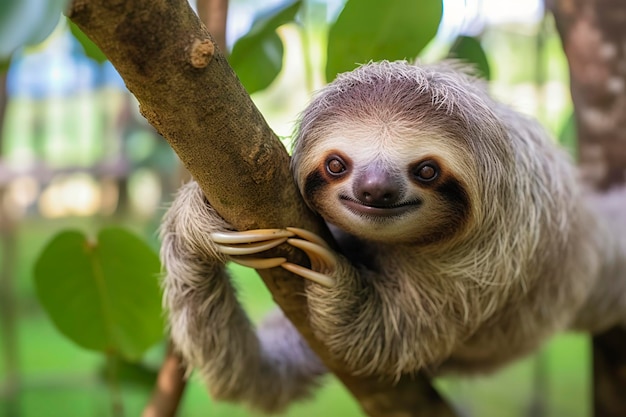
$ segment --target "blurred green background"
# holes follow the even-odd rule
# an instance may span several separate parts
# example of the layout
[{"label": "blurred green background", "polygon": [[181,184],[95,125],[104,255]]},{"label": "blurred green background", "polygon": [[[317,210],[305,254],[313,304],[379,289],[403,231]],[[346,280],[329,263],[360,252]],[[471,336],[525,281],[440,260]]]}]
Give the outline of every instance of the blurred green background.
[{"label": "blurred green background", "polygon": [[[153,250],[158,250],[157,230],[162,211],[186,176],[171,149],[138,114],[137,105],[110,64],[88,59],[63,18],[45,42],[15,51],[3,79],[7,87],[7,103],[0,144],[0,248],[2,318],[0,332],[0,417],[139,415],[149,397],[165,348],[164,341],[150,348],[137,364],[83,349],[59,333],[37,299],[32,270],[39,254],[58,231],[75,228],[92,237],[103,227],[120,224],[143,238]],[[545,15],[540,0],[445,1],[437,36],[419,53],[423,61],[433,61],[445,57],[459,35],[473,36],[485,50],[493,94],[522,111],[535,116],[571,150],[575,142],[570,127],[571,108],[566,62],[552,19]],[[491,375],[436,380],[436,384],[465,416],[497,417],[546,416],[584,417],[590,414],[590,374],[589,341],[584,335],[560,335],[536,355]],[[233,49],[233,65],[271,126],[287,143],[299,111],[304,107],[313,91],[324,84],[327,30],[343,7],[342,1],[305,1],[308,12],[297,18],[283,14],[277,28],[264,28],[279,38],[284,52],[275,73],[264,86],[251,63],[241,62]],[[325,385],[313,399],[291,407],[286,416],[360,416],[360,411],[340,383],[328,376]],[[200,382],[192,376],[179,416],[246,416],[251,414],[242,406],[212,403]],[[232,267],[241,298],[254,321],[274,306],[268,293],[254,272],[240,267]],[[279,1],[258,4],[252,1],[234,0],[230,3],[228,30],[229,47],[248,32],[258,14],[274,7],[287,7]],[[123,412],[110,405],[121,398]]]}]

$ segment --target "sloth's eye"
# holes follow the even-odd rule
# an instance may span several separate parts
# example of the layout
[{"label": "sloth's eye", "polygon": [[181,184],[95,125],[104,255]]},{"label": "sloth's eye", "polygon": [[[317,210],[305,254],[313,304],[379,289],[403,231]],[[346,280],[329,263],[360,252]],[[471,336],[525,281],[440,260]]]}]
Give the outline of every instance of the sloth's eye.
[{"label": "sloth's eye", "polygon": [[326,163],[326,167],[328,171],[331,175],[339,175],[346,171],[346,167],[344,161],[337,157],[332,157],[328,159]]},{"label": "sloth's eye", "polygon": [[415,168],[413,172],[415,177],[420,181],[425,182],[429,182],[437,178],[439,173],[439,169],[437,165],[432,161],[424,161]]}]

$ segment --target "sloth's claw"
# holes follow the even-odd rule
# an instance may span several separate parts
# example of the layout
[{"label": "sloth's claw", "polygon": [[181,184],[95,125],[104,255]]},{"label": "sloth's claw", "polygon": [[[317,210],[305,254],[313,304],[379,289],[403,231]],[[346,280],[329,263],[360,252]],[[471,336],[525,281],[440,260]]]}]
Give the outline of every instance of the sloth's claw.
[{"label": "sloth's claw", "polygon": [[228,255],[234,255],[236,256],[256,254],[273,248],[287,241],[287,237],[283,237],[264,241],[251,243],[247,244],[243,243],[235,245],[223,244],[219,244],[219,242],[214,240],[217,244],[218,250],[222,253]]},{"label": "sloth's claw", "polygon": [[[335,286],[335,279],[330,275],[337,269],[337,260],[334,254],[325,241],[315,234],[304,229],[289,227],[285,229],[261,229],[238,232],[215,232],[210,235],[218,250],[223,254],[231,256],[230,260],[238,264],[256,269],[267,269],[279,266],[302,277],[328,287]],[[273,248],[285,242],[305,252],[311,263],[311,269],[287,262],[285,258],[260,258],[248,256],[257,254]]]},{"label": "sloth's claw", "polygon": [[295,235],[301,238],[314,243],[325,248],[329,249],[328,244],[321,238],[317,235],[307,230],[299,228],[291,227],[286,227],[287,231],[292,233],[293,235],[288,237]]},{"label": "sloth's claw", "polygon": [[246,256],[247,255],[254,255],[273,248],[287,241],[287,239],[295,234],[284,229],[258,229],[241,232],[215,232],[210,234],[211,238],[216,245],[219,252],[223,254],[231,256],[230,260],[235,263],[248,267],[256,269],[267,269],[277,267],[286,262],[286,258],[261,258]]},{"label": "sloth's claw", "polygon": [[215,232],[210,234],[211,240],[219,244],[228,245],[260,242],[282,238],[294,237],[294,233],[284,229],[258,229],[239,232]]},{"label": "sloth's claw", "polygon": [[330,288],[335,285],[335,280],[331,277],[325,274],[320,273],[293,263],[285,262],[280,266],[287,270],[302,277],[313,281],[319,284]]},{"label": "sloth's claw", "polygon": [[311,263],[311,269],[306,268],[295,264],[286,262],[280,266],[293,273],[327,287],[333,287],[336,283],[334,278],[330,275],[337,269],[338,263],[336,256],[325,242],[318,236],[306,230],[289,227],[288,230],[303,239],[291,238],[287,239],[287,243],[305,252]]},{"label": "sloth's claw", "polygon": [[257,269],[267,269],[277,267],[281,265],[286,262],[286,258],[263,258],[241,257],[235,257],[230,259],[233,262],[246,267]]},{"label": "sloth's claw", "polygon": [[293,246],[305,252],[309,258],[311,262],[312,269],[319,272],[331,272],[335,270],[337,266],[337,261],[334,255],[326,246],[322,246],[316,243],[306,240],[290,238],[286,241]]}]

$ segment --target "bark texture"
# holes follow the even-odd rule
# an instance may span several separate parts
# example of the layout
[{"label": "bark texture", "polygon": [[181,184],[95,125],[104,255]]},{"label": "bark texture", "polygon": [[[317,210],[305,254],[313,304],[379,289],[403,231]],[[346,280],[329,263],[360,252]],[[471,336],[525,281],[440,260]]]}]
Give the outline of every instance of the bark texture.
[{"label": "bark texture", "polygon": [[[239,229],[293,226],[303,227],[328,238],[323,222],[308,210],[300,197],[289,170],[289,155],[267,125],[206,30],[185,0],[75,0],[67,14],[103,51],[120,73],[130,91],[137,97],[142,113],[175,150],[186,167],[200,185],[211,204],[225,219]],[[260,273],[275,300],[324,362],[343,382],[370,416],[454,416],[424,376],[405,377],[394,387],[375,378],[353,377],[344,372],[340,364],[332,361],[322,343],[314,338],[308,326],[303,280],[278,268]],[[286,256],[296,263],[306,264],[303,254],[288,248],[280,248],[280,256]]]},{"label": "bark texture", "polygon": [[551,6],[567,57],[570,70],[571,94],[573,99],[579,139],[580,164],[585,181],[597,188],[605,190],[616,184],[624,184],[626,179],[626,3],[620,0],[552,0]]},{"label": "bark texture", "polygon": [[[570,68],[571,93],[574,104],[578,136],[580,163],[584,180],[597,189],[604,190],[626,184],[626,3],[620,0],[552,0],[547,4],[553,12]],[[626,416],[626,329],[617,327],[593,337],[594,394],[593,405],[595,417],[609,417]]]}]

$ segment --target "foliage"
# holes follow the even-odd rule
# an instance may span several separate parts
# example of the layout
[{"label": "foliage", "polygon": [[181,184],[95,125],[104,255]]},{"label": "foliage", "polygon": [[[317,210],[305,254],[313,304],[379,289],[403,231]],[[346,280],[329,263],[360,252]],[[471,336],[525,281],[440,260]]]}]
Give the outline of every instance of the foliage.
[{"label": "foliage", "polygon": [[459,36],[452,46],[449,53],[449,57],[473,64],[475,70],[478,76],[489,80],[491,76],[487,57],[478,39],[467,36]]},{"label": "foliage", "polygon": [[[327,80],[333,80],[337,73],[352,70],[356,65],[373,60],[390,59],[414,59],[436,34],[442,14],[442,0],[422,0],[417,2],[410,0],[390,0],[382,3],[374,0],[348,0],[342,11],[334,23],[330,26],[325,71]],[[257,16],[249,32],[237,41],[233,48],[229,62],[250,94],[269,86],[279,73],[282,67],[284,48],[281,40],[275,32],[278,27],[296,20],[297,15],[308,9],[302,7],[302,1],[289,1],[279,7]]]},{"label": "foliage", "polygon": [[383,2],[375,0],[349,0],[334,24],[330,27],[326,74],[327,80],[333,80],[338,73],[351,70],[358,64],[384,59],[393,60],[415,58],[420,52],[434,37],[438,29],[442,13],[442,0],[391,0]]},{"label": "foliage", "polygon": [[58,23],[62,12],[69,0],[1,0],[0,5],[0,61],[8,61],[15,50],[24,45],[33,45],[42,42],[54,29]]},{"label": "foliage", "polygon": [[85,55],[99,63],[103,63],[107,61],[107,57],[103,54],[99,47],[92,42],[80,29],[80,28],[68,19],[66,19],[69,28],[72,34],[79,42],[83,48]]},{"label": "foliage", "polygon": [[283,57],[283,44],[276,32],[277,28],[293,20],[301,6],[302,1],[289,2],[268,12],[260,14],[255,20],[249,32],[236,42],[229,58],[229,62],[250,94],[268,87],[282,69]]},{"label": "foliage", "polygon": [[575,116],[573,111],[569,116],[564,123],[558,136],[559,143],[569,151],[570,155],[576,155],[577,141],[578,141],[577,136],[578,136]]},{"label": "foliage", "polygon": [[61,232],[48,244],[36,262],[34,273],[37,293],[40,301],[59,330],[76,343],[85,348],[118,355],[129,360],[136,360],[151,346],[161,339],[163,328],[160,295],[157,279],[160,268],[158,257],[143,241],[123,229],[111,228],[100,231],[97,242],[89,241],[82,233],[75,231]]},{"label": "foliage", "polygon": [[[70,0],[1,0],[0,5],[0,73],[8,68],[13,53],[21,47],[35,45],[44,41],[53,31],[60,21],[61,15]],[[104,63],[107,59],[97,46],[75,25],[69,19],[65,19],[72,34],[82,46],[86,55],[99,63]]]}]

